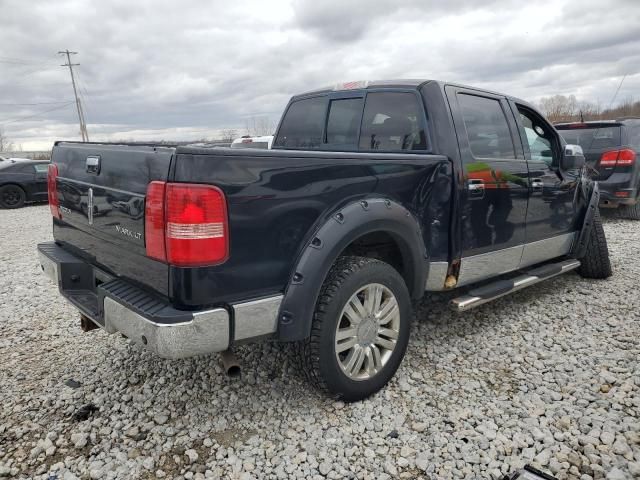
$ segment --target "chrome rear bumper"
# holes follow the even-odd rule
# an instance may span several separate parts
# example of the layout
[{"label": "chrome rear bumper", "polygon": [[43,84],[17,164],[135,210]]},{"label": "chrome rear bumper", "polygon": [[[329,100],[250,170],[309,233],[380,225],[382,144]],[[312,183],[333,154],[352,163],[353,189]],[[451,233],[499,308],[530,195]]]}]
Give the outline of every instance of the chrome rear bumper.
[{"label": "chrome rear bumper", "polygon": [[[162,357],[174,359],[220,352],[228,349],[232,342],[249,340],[270,335],[277,331],[277,313],[282,299],[280,295],[199,311],[183,311],[174,309],[141,290],[109,275],[79,259],[52,242],[38,245],[39,260],[43,271],[58,287],[61,294],[97,325],[112,334],[118,332]],[[229,313],[230,309],[234,311],[233,320]],[[71,271],[76,280],[70,281]]]}]

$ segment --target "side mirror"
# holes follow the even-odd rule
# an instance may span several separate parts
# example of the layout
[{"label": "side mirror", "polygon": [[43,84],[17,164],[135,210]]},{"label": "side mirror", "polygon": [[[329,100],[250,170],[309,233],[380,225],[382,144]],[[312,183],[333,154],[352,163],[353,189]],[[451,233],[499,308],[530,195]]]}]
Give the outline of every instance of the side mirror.
[{"label": "side mirror", "polygon": [[562,170],[581,169],[585,164],[585,157],[583,153],[582,147],[578,145],[567,144],[564,148],[560,166]]}]

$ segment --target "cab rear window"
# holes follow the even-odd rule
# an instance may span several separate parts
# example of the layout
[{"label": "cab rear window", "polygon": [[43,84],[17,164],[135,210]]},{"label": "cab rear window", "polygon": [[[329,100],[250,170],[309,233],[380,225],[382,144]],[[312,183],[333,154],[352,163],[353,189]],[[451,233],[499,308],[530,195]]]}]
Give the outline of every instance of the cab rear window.
[{"label": "cab rear window", "polygon": [[274,148],[309,149],[318,149],[321,147],[323,130],[326,111],[326,97],[320,96],[295,101],[289,107],[286,112],[274,143]]}]

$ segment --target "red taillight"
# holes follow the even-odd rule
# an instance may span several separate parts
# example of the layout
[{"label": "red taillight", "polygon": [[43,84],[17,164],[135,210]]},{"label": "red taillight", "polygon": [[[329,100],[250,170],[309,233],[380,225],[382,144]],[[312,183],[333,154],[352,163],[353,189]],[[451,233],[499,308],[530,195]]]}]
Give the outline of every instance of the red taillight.
[{"label": "red taillight", "polygon": [[604,167],[611,167],[616,165],[618,155],[618,151],[616,150],[614,151],[608,151],[603,153],[600,160],[600,165]]},{"label": "red taillight", "polygon": [[48,200],[52,216],[59,219],[61,218],[58,195],[57,194],[57,182],[58,170],[57,165],[52,163],[48,165],[47,185],[48,195]]},{"label": "red taillight", "polygon": [[165,237],[164,232],[165,216],[164,200],[165,202],[165,187],[166,183],[161,181],[153,181],[148,185],[145,202],[145,240],[147,256],[162,261],[166,261]]},{"label": "red taillight", "polygon": [[617,166],[618,165],[626,166],[634,164],[636,157],[636,152],[631,149],[624,149],[619,151],[617,162]]},{"label": "red taillight", "polygon": [[620,150],[615,150],[604,152],[601,157],[600,162],[600,166],[606,167],[623,166],[627,166],[631,165],[635,162],[636,158],[636,152],[631,149],[624,149]]},{"label": "red taillight", "polygon": [[201,266],[222,263],[228,258],[228,231],[226,201],[223,192],[216,187],[208,185],[153,182],[148,186],[145,213],[145,233],[147,256],[179,266]]}]

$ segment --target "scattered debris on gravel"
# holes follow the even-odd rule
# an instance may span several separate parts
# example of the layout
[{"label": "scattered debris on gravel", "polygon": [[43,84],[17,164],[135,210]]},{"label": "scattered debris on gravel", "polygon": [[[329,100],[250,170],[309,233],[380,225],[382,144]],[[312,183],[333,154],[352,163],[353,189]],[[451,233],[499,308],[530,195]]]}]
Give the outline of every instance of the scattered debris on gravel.
[{"label": "scattered debris on gravel", "polygon": [[604,218],[615,274],[609,281],[590,281],[571,273],[460,315],[447,309],[448,294],[427,296],[417,307],[408,354],[391,385],[370,399],[354,404],[333,401],[313,391],[295,371],[286,346],[270,343],[243,346],[236,351],[244,367],[241,380],[226,378],[216,356],[173,361],[159,359],[117,335],[97,330],[83,334],[76,310],[66,303],[40,271],[35,246],[51,238],[51,220],[47,205],[0,211],[0,458],[0,477],[56,479],[172,478],[189,479],[216,478],[334,478],[383,479],[398,478],[498,478],[529,463],[561,479],[628,479],[640,477],[640,300],[638,285],[640,274],[640,223]]}]

